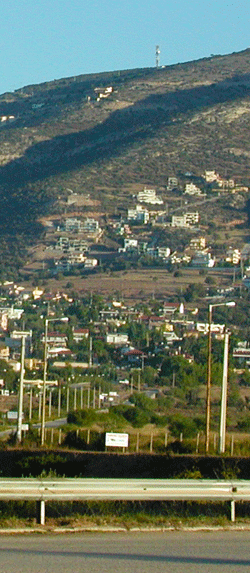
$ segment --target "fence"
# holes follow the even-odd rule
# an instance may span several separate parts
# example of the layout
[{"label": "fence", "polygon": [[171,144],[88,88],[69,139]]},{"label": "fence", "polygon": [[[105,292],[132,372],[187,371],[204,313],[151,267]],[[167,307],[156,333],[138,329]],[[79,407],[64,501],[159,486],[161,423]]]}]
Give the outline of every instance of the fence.
[{"label": "fence", "polygon": [[[167,432],[154,431],[147,433],[143,431],[127,432],[129,436],[129,444],[127,449],[120,448],[121,452],[139,453],[143,452],[156,453],[162,453],[169,450],[184,453],[190,453],[203,454],[205,451],[205,435],[199,433],[193,438],[186,439],[182,432],[179,437],[175,438]],[[75,446],[84,449],[98,451],[104,451],[105,447],[105,432],[87,428],[79,428],[75,430],[67,432],[63,429],[45,427],[45,442],[47,446],[62,445]],[[243,446],[250,451],[250,440],[236,440],[234,434],[227,436],[226,447],[226,454],[232,456],[239,451]],[[219,435],[215,433],[212,436],[210,454],[218,454]],[[106,448],[106,451],[119,451],[118,447]],[[40,427],[38,431],[40,436]]]}]

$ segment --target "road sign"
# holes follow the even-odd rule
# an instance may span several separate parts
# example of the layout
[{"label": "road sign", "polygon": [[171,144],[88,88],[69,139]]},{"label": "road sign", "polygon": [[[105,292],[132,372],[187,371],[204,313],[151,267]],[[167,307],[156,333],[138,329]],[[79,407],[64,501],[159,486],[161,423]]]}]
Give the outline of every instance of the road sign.
[{"label": "road sign", "polygon": [[16,420],[18,417],[18,412],[16,411],[8,411],[7,414],[7,419],[12,420]]},{"label": "road sign", "polygon": [[107,446],[120,447],[128,447],[128,438],[129,438],[128,434],[124,433],[106,433],[105,436],[105,445]]}]

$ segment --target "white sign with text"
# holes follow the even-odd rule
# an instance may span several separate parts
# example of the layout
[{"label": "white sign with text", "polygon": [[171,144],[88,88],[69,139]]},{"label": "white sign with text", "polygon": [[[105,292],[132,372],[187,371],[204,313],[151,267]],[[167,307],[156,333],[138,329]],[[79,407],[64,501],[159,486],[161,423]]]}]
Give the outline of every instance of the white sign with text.
[{"label": "white sign with text", "polygon": [[128,447],[128,443],[129,435],[125,433],[106,433],[105,436],[105,446],[122,447]]}]

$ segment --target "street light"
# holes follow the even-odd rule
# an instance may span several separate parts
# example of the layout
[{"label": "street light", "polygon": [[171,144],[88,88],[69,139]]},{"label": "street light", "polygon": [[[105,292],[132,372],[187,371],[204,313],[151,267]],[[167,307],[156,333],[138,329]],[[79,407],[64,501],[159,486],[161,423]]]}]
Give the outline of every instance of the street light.
[{"label": "street light", "polygon": [[48,330],[48,326],[49,322],[55,321],[62,322],[68,322],[68,317],[62,317],[60,318],[45,318],[45,325],[44,348],[44,363],[43,382],[42,405],[42,409],[41,432],[41,445],[44,445],[45,439],[45,417],[46,397],[46,389],[47,373],[48,357],[47,348]]},{"label": "street light", "polygon": [[205,450],[207,454],[209,451],[210,429],[211,403],[211,365],[212,351],[211,353],[212,347],[212,332],[211,328],[212,322],[212,314],[213,308],[221,306],[234,307],[236,303],[233,301],[228,301],[230,302],[217,303],[209,305],[208,314],[208,344],[207,379],[206,404],[206,427]]}]

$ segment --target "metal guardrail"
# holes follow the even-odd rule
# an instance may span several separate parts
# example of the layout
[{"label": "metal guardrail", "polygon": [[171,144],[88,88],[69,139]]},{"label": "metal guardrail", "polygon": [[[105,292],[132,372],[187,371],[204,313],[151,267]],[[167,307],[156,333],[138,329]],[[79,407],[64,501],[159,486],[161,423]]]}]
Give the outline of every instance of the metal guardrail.
[{"label": "metal guardrail", "polygon": [[187,501],[231,501],[231,521],[235,522],[235,501],[250,501],[250,481],[246,480],[223,481],[215,480],[135,479],[105,479],[71,478],[46,479],[32,478],[0,478],[0,500],[17,500],[21,501],[30,500],[36,501],[38,505],[38,520],[40,524],[45,525],[45,502],[50,501],[58,501],[121,500],[132,500]]}]

